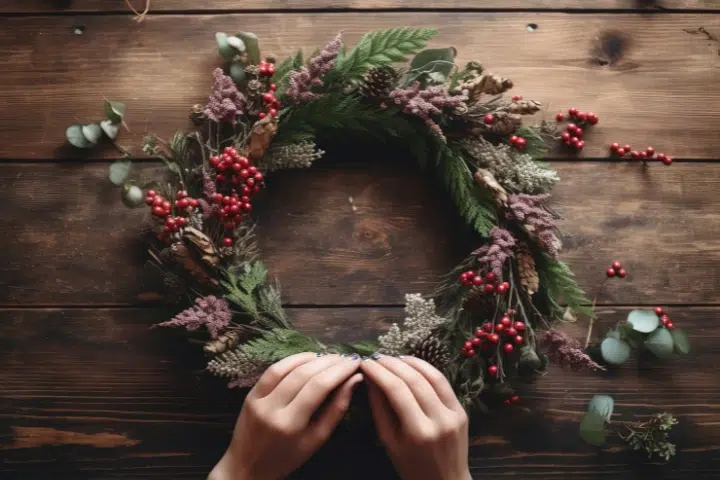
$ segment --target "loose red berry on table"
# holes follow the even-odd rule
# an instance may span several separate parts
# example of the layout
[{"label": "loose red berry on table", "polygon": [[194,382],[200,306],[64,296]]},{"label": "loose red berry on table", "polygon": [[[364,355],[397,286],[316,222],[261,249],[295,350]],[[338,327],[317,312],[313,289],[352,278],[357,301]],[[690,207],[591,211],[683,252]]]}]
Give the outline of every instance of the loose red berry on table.
[{"label": "loose red berry on table", "polygon": [[498,375],[497,374],[499,370],[497,366],[496,365],[492,365],[488,367],[488,373],[492,376]]},{"label": "loose red berry on table", "polygon": [[527,142],[525,138],[523,137],[518,137],[517,141],[515,143],[515,147],[520,150],[524,149],[526,145]]},{"label": "loose red berry on table", "polygon": [[492,333],[487,336],[488,341],[492,342],[493,343],[498,343],[499,341],[499,335],[495,333]]},{"label": "loose red berry on table", "polygon": [[516,403],[520,401],[520,397],[517,395],[512,395],[510,399],[512,403]]},{"label": "loose red berry on table", "polygon": [[474,348],[475,347],[480,346],[482,342],[481,339],[477,338],[473,338],[471,341],[471,342]]},{"label": "loose red berry on table", "polygon": [[587,115],[587,122],[592,125],[595,125],[599,123],[599,118],[595,113],[591,112],[590,111]]},{"label": "loose red berry on table", "polygon": [[647,154],[645,151],[642,151],[638,152],[638,158],[643,161],[645,161],[647,158]]},{"label": "loose red berry on table", "polygon": [[515,340],[514,338],[516,344],[520,345],[524,343],[524,337],[519,335],[515,336]]},{"label": "loose red berry on table", "polygon": [[627,274],[626,270],[621,268],[622,269],[618,270],[617,275],[619,278],[624,278],[628,275]]},{"label": "loose red berry on table", "polygon": [[660,316],[664,315],[664,309],[661,307],[655,307],[655,309],[654,310],[657,315]]},{"label": "loose red berry on table", "polygon": [[578,137],[574,137],[574,135],[570,140],[570,145],[575,148],[576,148],[580,141]]},{"label": "loose red berry on table", "polygon": [[514,350],[514,346],[510,343],[506,343],[505,345],[504,343],[503,350],[508,354],[513,352]]},{"label": "loose red berry on table", "polygon": [[524,323],[520,321],[516,321],[513,326],[514,326],[515,329],[520,332],[524,331],[525,329],[526,328]]},{"label": "loose red berry on table", "polygon": [[483,330],[488,333],[491,333],[493,328],[491,323],[484,323],[482,327]]},{"label": "loose red berry on table", "polygon": [[474,276],[472,279],[472,284],[476,286],[479,286],[483,284],[483,279],[479,276]]},{"label": "loose red berry on table", "polygon": [[614,270],[618,270],[622,268],[622,266],[620,262],[616,260],[617,261],[613,261],[612,266],[612,267]]},{"label": "loose red berry on table", "polygon": [[582,137],[582,136],[584,132],[582,128],[581,127],[577,127],[575,130],[574,135],[579,138]]},{"label": "loose red berry on table", "polygon": [[495,292],[495,286],[489,283],[484,285],[483,289],[485,293],[490,294]]},{"label": "loose red berry on table", "polygon": [[576,117],[579,121],[583,122],[587,120],[587,114],[584,112],[579,111],[576,115]]},{"label": "loose red berry on table", "polygon": [[614,277],[616,273],[614,269],[613,268],[609,268],[608,270],[607,268],[606,275],[609,279],[610,278]]},{"label": "loose red berry on table", "polygon": [[558,112],[555,117],[556,121],[559,122],[560,122],[564,121],[565,117],[564,113],[560,112]]},{"label": "loose red berry on table", "polygon": [[629,144],[625,144],[627,145],[623,145],[625,146],[623,147],[626,154],[630,152],[632,149],[630,145]]},{"label": "loose red berry on table", "polygon": [[567,131],[573,135],[574,135],[578,127],[575,123],[569,123],[566,128]]},{"label": "loose red berry on table", "polygon": [[652,146],[648,146],[650,147],[647,147],[646,152],[647,157],[649,158],[653,157],[653,156],[655,152],[654,148]]},{"label": "loose red berry on table", "polygon": [[512,97],[512,101],[515,102],[516,102],[523,99],[523,96],[519,95],[516,95]]},{"label": "loose red berry on table", "polygon": [[570,108],[568,111],[568,115],[572,117],[574,117],[578,114],[578,110],[575,108]]},{"label": "loose red berry on table", "polygon": [[494,115],[490,114],[486,114],[483,119],[483,122],[487,125],[491,125],[494,123],[495,119]]},{"label": "loose red berry on table", "polygon": [[585,144],[584,141],[580,140],[575,147],[578,151],[581,151],[584,147]]},{"label": "loose red berry on table", "polygon": [[665,165],[671,165],[672,163],[672,158],[669,156],[664,156],[666,157],[662,160]]},{"label": "loose red berry on table", "polygon": [[512,322],[509,316],[506,315],[502,317],[500,323],[501,324],[507,327],[511,326]]},{"label": "loose red berry on table", "polygon": [[640,156],[638,151],[632,151],[631,153],[631,157],[634,158],[639,158]]}]

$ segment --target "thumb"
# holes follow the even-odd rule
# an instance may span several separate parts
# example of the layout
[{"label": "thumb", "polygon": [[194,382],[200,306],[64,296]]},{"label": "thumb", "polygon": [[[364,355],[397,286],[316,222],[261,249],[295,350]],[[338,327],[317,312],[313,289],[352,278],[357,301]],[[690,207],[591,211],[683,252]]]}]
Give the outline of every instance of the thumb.
[{"label": "thumb", "polygon": [[330,403],[325,407],[323,411],[310,427],[312,431],[312,437],[319,443],[324,443],[330,436],[347,411],[350,404],[354,387],[363,380],[363,374],[357,373],[348,379],[335,393]]}]

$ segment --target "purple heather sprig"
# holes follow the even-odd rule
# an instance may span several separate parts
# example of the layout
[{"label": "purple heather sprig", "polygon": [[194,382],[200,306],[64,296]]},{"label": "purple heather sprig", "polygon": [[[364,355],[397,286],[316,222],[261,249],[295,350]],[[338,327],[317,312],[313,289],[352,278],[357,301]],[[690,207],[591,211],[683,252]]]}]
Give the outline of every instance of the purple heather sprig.
[{"label": "purple heather sprig", "polygon": [[318,54],[309,60],[309,67],[304,66],[297,70],[291,72],[289,76],[289,86],[285,93],[294,103],[311,100],[320,96],[310,91],[312,86],[323,86],[322,77],[328,73],[335,65],[334,61],[340,51],[342,44],[342,31]]},{"label": "purple heather sprig", "polygon": [[218,68],[213,71],[213,85],[208,103],[204,110],[204,114],[210,119],[216,122],[237,123],[237,115],[244,113],[246,109],[246,100],[242,93],[240,93],[231,77],[224,74],[222,69]]},{"label": "purple heather sprig", "polygon": [[224,299],[213,296],[199,297],[195,301],[195,305],[179,313],[171,320],[155,325],[159,327],[182,327],[189,331],[195,331],[204,326],[208,331],[210,335],[213,339],[217,338],[218,334],[229,325],[232,317],[232,313],[227,302]]},{"label": "purple heather sprig", "polygon": [[509,211],[508,218],[520,221],[529,234],[537,239],[541,247],[545,249],[551,256],[556,257],[562,245],[560,240],[555,233],[557,226],[555,220],[555,216],[545,208],[545,203],[550,196],[546,194],[535,195],[521,194],[515,194],[508,197],[508,205]]},{"label": "purple heather sprig", "polygon": [[489,242],[473,252],[473,254],[479,257],[478,262],[482,264],[487,264],[492,272],[499,278],[502,278],[503,265],[513,254],[513,249],[516,245],[516,240],[509,231],[495,226],[489,233]]},{"label": "purple heather sprig", "polygon": [[443,109],[449,107],[456,107],[466,101],[468,97],[461,95],[451,95],[445,86],[442,85],[432,86],[420,91],[420,82],[415,82],[407,89],[398,88],[391,92],[390,96],[393,100],[395,104],[402,106],[404,112],[418,117],[424,120],[427,126],[440,137],[444,140],[445,136],[439,125],[433,120],[431,116],[441,114]]},{"label": "purple heather sprig", "polygon": [[580,342],[561,331],[552,329],[538,333],[537,338],[537,342],[548,349],[547,355],[550,361],[563,367],[568,367],[573,370],[584,371],[591,370],[589,371],[605,370],[602,366],[597,363],[581,349]]}]

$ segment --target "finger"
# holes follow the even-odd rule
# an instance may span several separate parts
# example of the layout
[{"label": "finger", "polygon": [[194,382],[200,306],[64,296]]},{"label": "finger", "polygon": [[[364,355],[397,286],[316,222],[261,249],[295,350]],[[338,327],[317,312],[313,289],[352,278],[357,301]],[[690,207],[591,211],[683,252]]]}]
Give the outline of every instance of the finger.
[{"label": "finger", "polygon": [[346,380],[333,396],[331,401],[325,408],[318,418],[314,421],[310,428],[318,442],[323,443],[328,439],[349,408],[354,388],[363,380],[362,374],[356,373]]},{"label": "finger", "polygon": [[263,398],[273,391],[278,384],[284,379],[286,375],[298,367],[317,358],[317,354],[310,352],[306,352],[290,356],[283,359],[269,367],[257,382],[253,389],[249,392],[248,397],[259,398]]},{"label": "finger", "polygon": [[299,421],[309,423],[311,417],[333,392],[351,377],[358,369],[359,363],[359,359],[351,358],[353,359],[344,358],[339,361],[328,368],[319,372],[307,380],[294,398],[287,406],[290,418],[295,418]]},{"label": "finger", "polygon": [[368,391],[369,401],[375,425],[380,439],[384,442],[392,442],[395,437],[395,433],[398,428],[398,420],[389,403],[386,397],[376,385],[372,383],[368,383]]},{"label": "finger", "polygon": [[446,377],[441,372],[425,361],[415,357],[409,356],[405,356],[400,359],[422,374],[434,389],[437,395],[444,405],[453,410],[463,410],[455,394]]},{"label": "finger", "polygon": [[398,377],[378,362],[374,361],[366,361],[361,363],[361,369],[363,373],[370,382],[376,385],[388,400],[391,407],[403,424],[410,424],[427,418],[414,396],[405,382]]},{"label": "finger", "polygon": [[447,408],[438,396],[435,390],[424,376],[419,372],[404,362],[396,358],[388,356],[382,356],[377,361],[402,380],[407,385],[420,406],[429,418],[447,412]]},{"label": "finger", "polygon": [[346,359],[336,355],[327,355],[315,359],[299,366],[286,375],[270,394],[265,397],[266,400],[274,405],[278,408],[283,408],[291,402],[302,388],[312,377],[338,363],[346,361]]}]

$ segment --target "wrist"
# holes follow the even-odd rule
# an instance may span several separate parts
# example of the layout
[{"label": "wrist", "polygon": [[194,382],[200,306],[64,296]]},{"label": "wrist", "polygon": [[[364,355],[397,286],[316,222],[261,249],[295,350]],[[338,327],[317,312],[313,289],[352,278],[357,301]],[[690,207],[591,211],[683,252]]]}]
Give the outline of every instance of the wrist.
[{"label": "wrist", "polygon": [[243,469],[241,464],[237,461],[234,458],[228,451],[221,459],[208,476],[208,480],[251,480],[251,476]]}]

